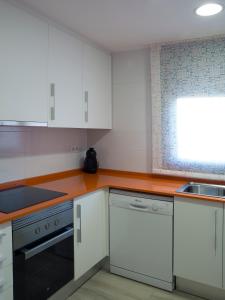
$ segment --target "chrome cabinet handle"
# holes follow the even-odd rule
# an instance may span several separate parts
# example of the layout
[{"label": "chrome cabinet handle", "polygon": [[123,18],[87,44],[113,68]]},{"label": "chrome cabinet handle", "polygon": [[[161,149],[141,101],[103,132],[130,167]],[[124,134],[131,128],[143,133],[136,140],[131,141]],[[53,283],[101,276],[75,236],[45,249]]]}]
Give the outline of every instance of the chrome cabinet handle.
[{"label": "chrome cabinet handle", "polygon": [[77,222],[78,220],[77,225],[77,242],[80,243],[82,242],[82,238],[81,225],[81,206],[79,203],[77,206]]},{"label": "chrome cabinet handle", "polygon": [[50,110],[50,118],[51,120],[55,120],[55,85],[56,84],[52,83],[50,85],[50,95],[51,99]]},{"label": "chrome cabinet handle", "polygon": [[89,94],[88,96],[88,91],[85,91],[84,97],[85,101],[85,122],[88,122],[88,98]]},{"label": "chrome cabinet handle", "polygon": [[214,236],[214,248],[215,254],[216,256],[217,248],[217,212],[219,211],[215,210],[214,213],[214,231],[215,229]]}]

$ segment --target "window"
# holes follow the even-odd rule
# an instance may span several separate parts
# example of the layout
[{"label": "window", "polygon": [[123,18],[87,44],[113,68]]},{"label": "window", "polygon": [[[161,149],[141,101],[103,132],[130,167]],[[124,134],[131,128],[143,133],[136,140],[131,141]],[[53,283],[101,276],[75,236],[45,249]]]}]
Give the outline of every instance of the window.
[{"label": "window", "polygon": [[161,45],[152,46],[151,51],[151,82],[152,116],[152,164],[154,173],[158,173],[196,177],[202,177],[216,179],[224,179],[225,171],[225,37],[206,39]]},{"label": "window", "polygon": [[225,97],[193,97],[189,98],[178,98],[176,105],[176,122],[177,144],[177,159],[182,161],[214,163],[225,163]]}]

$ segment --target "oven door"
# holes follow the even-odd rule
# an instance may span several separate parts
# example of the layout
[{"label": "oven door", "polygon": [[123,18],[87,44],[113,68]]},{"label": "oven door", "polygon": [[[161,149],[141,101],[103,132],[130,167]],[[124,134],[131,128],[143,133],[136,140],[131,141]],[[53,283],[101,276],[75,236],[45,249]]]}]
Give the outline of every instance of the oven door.
[{"label": "oven door", "polygon": [[74,278],[74,252],[73,231],[73,227],[69,226],[60,230],[56,233],[50,235],[46,238],[40,240],[14,252],[14,300],[45,300]]}]

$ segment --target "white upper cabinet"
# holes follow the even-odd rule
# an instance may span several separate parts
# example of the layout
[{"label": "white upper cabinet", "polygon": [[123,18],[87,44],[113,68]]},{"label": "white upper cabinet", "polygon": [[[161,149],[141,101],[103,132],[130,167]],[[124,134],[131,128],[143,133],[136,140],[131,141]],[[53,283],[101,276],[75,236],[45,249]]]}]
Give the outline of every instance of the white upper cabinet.
[{"label": "white upper cabinet", "polygon": [[50,26],[49,31],[49,105],[49,126],[54,127],[84,128],[84,112],[83,89],[82,83],[83,77],[83,46],[82,42],[71,35],[59,30],[54,27]]},{"label": "white upper cabinet", "polygon": [[58,29],[12,4],[0,0],[0,118],[0,124],[7,124],[1,121],[11,121],[38,122],[51,127],[86,128],[112,128],[111,110],[111,56],[103,51],[97,49],[70,34]]},{"label": "white upper cabinet", "polygon": [[84,91],[85,113],[85,120],[87,128],[112,129],[112,110],[111,71],[111,56],[108,54],[85,43],[84,48]]},{"label": "white upper cabinet", "polygon": [[8,3],[0,0],[0,90],[0,120],[11,121],[22,121],[47,122],[47,66],[48,44],[48,24]]},{"label": "white upper cabinet", "polygon": [[211,202],[195,199],[175,198],[174,211],[174,274],[180,277],[201,283],[220,288],[222,287],[222,240],[223,236],[222,232],[223,222],[223,203]]}]

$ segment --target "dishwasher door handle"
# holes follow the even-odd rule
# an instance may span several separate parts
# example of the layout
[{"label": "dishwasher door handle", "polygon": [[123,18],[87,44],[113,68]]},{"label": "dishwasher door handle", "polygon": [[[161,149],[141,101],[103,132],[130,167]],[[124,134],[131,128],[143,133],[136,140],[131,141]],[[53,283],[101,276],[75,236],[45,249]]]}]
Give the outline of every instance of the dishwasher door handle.
[{"label": "dishwasher door handle", "polygon": [[130,204],[129,207],[130,209],[138,211],[143,211],[141,212],[148,211],[149,210],[148,206],[146,206],[135,204]]},{"label": "dishwasher door handle", "polygon": [[60,242],[73,235],[74,229],[71,227],[69,227],[66,231],[38,245],[33,248],[29,249],[25,248],[20,251],[25,255],[25,260],[27,260],[43,251],[56,244]]}]

